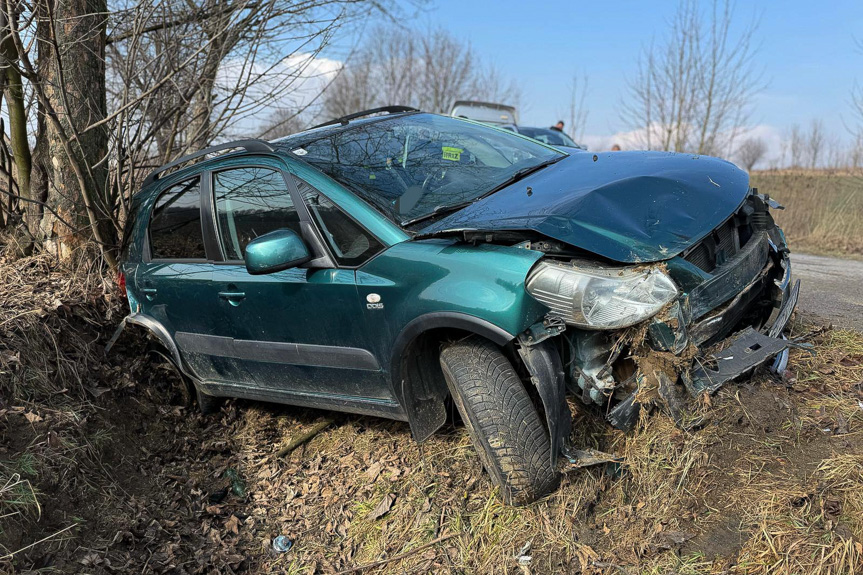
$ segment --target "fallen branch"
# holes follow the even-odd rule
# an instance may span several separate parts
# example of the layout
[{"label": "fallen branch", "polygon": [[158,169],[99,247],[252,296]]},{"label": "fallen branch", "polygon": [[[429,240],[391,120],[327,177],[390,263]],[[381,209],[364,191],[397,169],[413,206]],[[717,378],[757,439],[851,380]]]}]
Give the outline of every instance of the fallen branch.
[{"label": "fallen branch", "polygon": [[306,443],[333,423],[334,419],[324,419],[316,424],[306,432],[292,439],[283,447],[277,452],[276,457],[279,458],[283,457],[289,454],[299,447]]},{"label": "fallen branch", "polygon": [[410,550],[389,558],[375,562],[351,568],[350,569],[338,572],[337,575],[343,575],[381,566],[385,564],[405,558],[420,551],[437,544],[455,537],[464,535],[463,531],[462,533],[455,533],[440,537]]}]

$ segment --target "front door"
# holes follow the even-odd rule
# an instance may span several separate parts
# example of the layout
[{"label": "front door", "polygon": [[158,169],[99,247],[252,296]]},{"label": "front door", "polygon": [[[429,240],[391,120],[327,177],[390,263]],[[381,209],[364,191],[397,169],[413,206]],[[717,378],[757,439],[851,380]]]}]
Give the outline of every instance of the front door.
[{"label": "front door", "polygon": [[[365,302],[359,302],[354,269],[340,269],[324,241],[325,235],[306,208],[293,180],[286,180],[284,172],[272,166],[261,165],[230,168],[212,173],[212,183],[217,234],[224,253],[224,263],[214,266],[212,283],[219,296],[224,321],[219,334],[231,336],[233,354],[253,377],[255,385],[285,394],[327,396],[331,399],[391,399],[389,387],[385,382],[380,363],[370,351],[361,325]],[[264,275],[249,275],[242,260],[246,245],[257,236],[282,228],[292,229],[304,239],[317,257],[309,266]]]}]

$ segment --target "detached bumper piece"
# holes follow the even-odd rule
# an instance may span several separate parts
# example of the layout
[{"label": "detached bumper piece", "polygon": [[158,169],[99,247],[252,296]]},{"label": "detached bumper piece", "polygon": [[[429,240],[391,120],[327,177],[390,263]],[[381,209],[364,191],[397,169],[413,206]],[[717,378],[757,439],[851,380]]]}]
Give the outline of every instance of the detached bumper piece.
[{"label": "detached bumper piece", "polygon": [[692,372],[691,381],[684,380],[693,396],[705,391],[712,393],[719,389],[723,384],[744,374],[774,357],[781,354],[776,363],[786,364],[789,342],[781,335],[789,320],[798,300],[800,281],[797,280],[785,299],[777,317],[766,335],[748,327],[731,340],[730,345],[704,359],[696,359],[700,366]]},{"label": "detached bumper piece", "polygon": [[760,333],[749,327],[732,340],[732,344],[710,357],[706,363],[716,365],[712,367],[699,361],[702,365],[693,371],[692,380],[687,386],[692,394],[696,395],[704,391],[712,393],[719,389],[723,384],[744,374],[785,350],[788,346],[788,340],[768,336]]}]

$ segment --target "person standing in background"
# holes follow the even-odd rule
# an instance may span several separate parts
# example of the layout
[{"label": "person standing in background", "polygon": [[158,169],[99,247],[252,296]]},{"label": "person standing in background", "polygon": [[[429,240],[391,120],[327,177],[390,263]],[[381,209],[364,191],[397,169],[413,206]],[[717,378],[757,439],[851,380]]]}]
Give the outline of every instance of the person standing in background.
[{"label": "person standing in background", "polygon": [[561,120],[554,125],[549,128],[560,132],[563,132],[564,126],[564,122]]}]

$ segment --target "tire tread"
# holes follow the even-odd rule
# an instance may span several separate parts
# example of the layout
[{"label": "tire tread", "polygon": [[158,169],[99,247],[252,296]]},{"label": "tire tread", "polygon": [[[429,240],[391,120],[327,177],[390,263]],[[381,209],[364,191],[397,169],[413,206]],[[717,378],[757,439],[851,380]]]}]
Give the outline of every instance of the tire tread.
[{"label": "tire tread", "polygon": [[493,343],[476,335],[449,345],[442,350],[440,360],[448,386],[483,463],[509,504],[527,504],[545,495],[556,487],[560,478],[550,464],[550,442],[546,429],[523,384],[509,361]]}]

